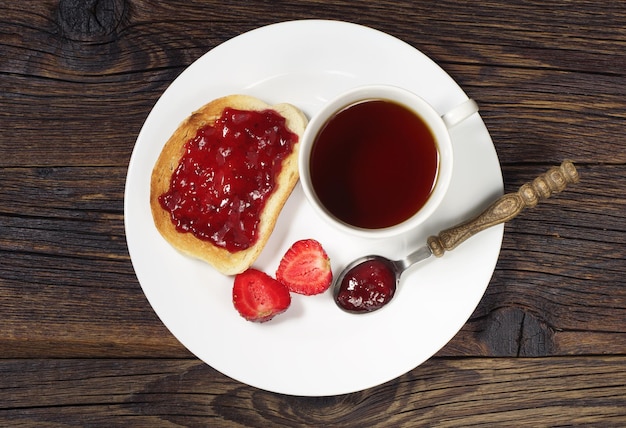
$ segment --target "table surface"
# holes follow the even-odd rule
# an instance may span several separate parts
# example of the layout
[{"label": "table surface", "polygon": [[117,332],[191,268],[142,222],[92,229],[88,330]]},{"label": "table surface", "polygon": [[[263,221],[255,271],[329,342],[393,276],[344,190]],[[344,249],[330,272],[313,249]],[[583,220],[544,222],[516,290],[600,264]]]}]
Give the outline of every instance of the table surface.
[{"label": "table surface", "polygon": [[[626,426],[626,145],[623,138],[626,115],[626,2],[576,1],[537,2],[493,0],[478,2],[438,1],[249,1],[32,0],[0,3],[0,424],[4,426],[382,426],[542,426],[569,425]],[[398,37],[431,57],[478,103],[500,159],[507,193],[566,158],[575,161],[582,181],[506,225],[500,257],[484,297],[462,330],[430,360],[396,379],[364,391],[332,397],[295,397],[263,391],[230,379],[192,356],[167,330],[146,300],[132,267],[125,240],[123,202],[127,166],[139,130],[155,102],[175,77],[205,52],[243,32],[275,22],[307,18],[336,19],[367,25]]]}]

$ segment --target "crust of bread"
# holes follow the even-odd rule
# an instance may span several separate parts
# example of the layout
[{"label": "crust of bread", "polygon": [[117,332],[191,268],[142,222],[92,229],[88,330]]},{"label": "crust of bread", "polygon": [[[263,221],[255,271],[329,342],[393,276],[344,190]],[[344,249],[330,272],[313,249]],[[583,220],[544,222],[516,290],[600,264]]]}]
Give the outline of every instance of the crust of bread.
[{"label": "crust of bread", "polygon": [[[175,248],[185,254],[203,260],[225,275],[233,275],[244,271],[257,259],[274,229],[278,216],[299,178],[298,167],[298,154],[301,138],[308,121],[305,115],[296,107],[285,103],[272,106],[257,98],[245,95],[229,95],[212,101],[200,108],[183,121],[166,143],[152,171],[150,191],[150,205],[155,225],[163,237]],[[196,238],[192,233],[182,233],[177,230],[170,218],[169,212],[163,209],[158,200],[159,196],[168,191],[172,174],[177,167],[184,152],[184,147],[187,141],[194,136],[200,127],[214,123],[226,107],[256,111],[271,109],[277,112],[286,119],[286,127],[298,136],[298,140],[293,149],[292,153],[283,160],[282,167],[277,179],[277,185],[269,197],[261,214],[257,234],[258,238],[255,244],[245,250],[232,253],[207,241]]]}]

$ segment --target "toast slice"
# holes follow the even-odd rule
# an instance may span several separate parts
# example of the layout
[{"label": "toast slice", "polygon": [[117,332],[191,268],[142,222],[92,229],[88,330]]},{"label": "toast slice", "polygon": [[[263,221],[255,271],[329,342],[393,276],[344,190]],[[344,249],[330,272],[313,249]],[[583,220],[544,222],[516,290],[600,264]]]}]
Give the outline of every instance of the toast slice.
[{"label": "toast slice", "polygon": [[[230,95],[213,100],[190,115],[177,129],[165,144],[153,169],[151,177],[150,204],[155,226],[164,238],[174,247],[185,254],[203,260],[225,275],[233,275],[244,271],[257,259],[274,229],[278,216],[299,178],[297,158],[301,138],[308,121],[305,115],[295,106],[288,104],[278,104],[272,106],[257,98],[245,95]],[[245,249],[228,249],[206,238],[201,239],[190,232],[180,231],[176,226],[169,211],[160,203],[160,197],[169,191],[173,175],[185,153],[187,142],[195,137],[199,129],[208,125],[213,125],[226,108],[248,111],[263,111],[269,109],[274,111],[284,118],[286,128],[298,137],[291,151],[284,158],[277,174],[274,188],[268,196],[258,218],[255,240]]]}]

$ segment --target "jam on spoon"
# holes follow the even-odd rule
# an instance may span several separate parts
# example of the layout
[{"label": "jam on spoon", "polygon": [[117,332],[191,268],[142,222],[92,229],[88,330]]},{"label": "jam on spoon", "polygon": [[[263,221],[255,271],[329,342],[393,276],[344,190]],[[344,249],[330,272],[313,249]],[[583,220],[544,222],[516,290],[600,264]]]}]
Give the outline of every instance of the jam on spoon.
[{"label": "jam on spoon", "polygon": [[475,218],[443,231],[427,239],[427,244],[401,260],[393,261],[381,256],[367,256],[357,259],[346,267],[338,276],[333,286],[334,300],[339,307],[348,312],[359,314],[375,311],[383,307],[393,298],[402,273],[412,265],[433,255],[440,257],[477,233],[490,227],[513,219],[526,207],[531,208],[537,205],[540,199],[544,199],[565,189],[568,183],[576,183],[579,178],[578,173],[572,162],[565,161],[558,167],[554,167],[531,182],[521,186],[518,192],[503,195]]},{"label": "jam on spoon", "polygon": [[393,296],[395,292],[397,279],[395,268],[389,260],[379,257],[373,257],[365,261],[360,260],[356,266],[351,267],[347,273],[343,276],[341,285],[337,289],[336,302],[343,308],[348,311],[355,312],[372,311],[378,309],[386,304]]}]

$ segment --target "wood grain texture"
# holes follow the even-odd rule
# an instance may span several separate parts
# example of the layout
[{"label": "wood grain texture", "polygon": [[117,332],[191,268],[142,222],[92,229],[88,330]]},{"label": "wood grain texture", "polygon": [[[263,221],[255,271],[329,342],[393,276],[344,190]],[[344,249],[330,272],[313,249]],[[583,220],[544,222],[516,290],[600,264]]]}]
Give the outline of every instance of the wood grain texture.
[{"label": "wood grain texture", "polygon": [[[626,3],[605,1],[416,1],[280,0],[269,2],[194,0],[29,0],[0,3],[0,423],[5,426],[575,426],[626,426],[626,145],[624,135],[626,112]],[[279,21],[312,18],[339,19],[367,25],[402,39],[438,62],[479,104],[502,165],[505,191],[510,192],[563,159],[574,160],[582,180],[506,225],[501,254],[487,292],[464,327],[435,357],[403,376],[379,387],[339,397],[300,398],[267,393],[227,378],[194,358],[166,329],[151,308],[136,280],[124,239],[123,204],[126,170],[137,134],[157,98],[186,67],[210,49],[243,32]]]},{"label": "wood grain texture", "polygon": [[[57,426],[104,426],[113,418],[118,424],[136,426],[290,427],[295,426],[327,427],[332,426],[350,427],[495,426],[621,426],[626,418],[626,359],[622,357],[579,357],[539,359],[444,359],[432,360],[394,381],[362,392],[332,397],[288,397],[239,385],[207,366],[192,360],[0,360],[0,373],[5,387],[0,390],[0,423],[6,426],[30,426],[45,422]],[[33,385],[31,373],[36,371],[39,379]]]},{"label": "wood grain texture", "polygon": [[450,228],[441,231],[438,235],[429,237],[427,243],[433,255],[437,257],[442,257],[446,251],[450,251],[474,235],[493,226],[511,221],[527,208],[534,208],[540,201],[564,190],[568,184],[576,183],[580,177],[572,161],[565,161],[559,166],[553,166],[545,173],[521,186],[517,192],[507,193],[501,196],[478,215]]},{"label": "wood grain texture", "polygon": [[[599,165],[578,167],[582,180],[562,194],[543,202],[506,225],[501,254],[492,279],[484,297],[468,323],[455,339],[440,352],[443,356],[465,351],[472,355],[531,356],[606,353],[623,354],[626,349],[626,333],[624,323],[626,316],[626,292],[623,275],[626,257],[624,242],[626,227],[626,197],[615,194],[616,189],[626,189],[626,171],[620,166]],[[512,191],[525,181],[522,177],[540,168],[508,167],[505,191]]]},{"label": "wood grain texture", "polygon": [[[136,282],[123,237],[122,189],[124,168],[0,168],[0,198],[13,203],[0,217],[0,248],[4,254],[0,262],[3,301],[6,307],[0,320],[0,344],[5,341],[6,356],[26,356],[38,349],[37,356],[91,356],[150,355],[164,338],[169,338],[162,350],[166,356],[187,355],[156,318]],[[615,182],[626,189],[626,168],[615,166],[583,167],[581,171],[582,180],[563,193],[526,212],[506,226],[501,256],[486,294],[469,322],[451,343],[441,351],[441,355],[530,356],[585,354],[601,349],[610,353],[623,353],[626,348],[626,289],[622,275],[626,251],[624,246],[626,201],[614,198],[610,189],[602,185],[614,177],[622,177]],[[528,180],[538,168],[516,167],[507,179],[512,189]],[[92,336],[100,337],[98,343],[90,344]],[[592,194],[594,202],[581,205]],[[57,344],[46,348],[45,343]]]}]

